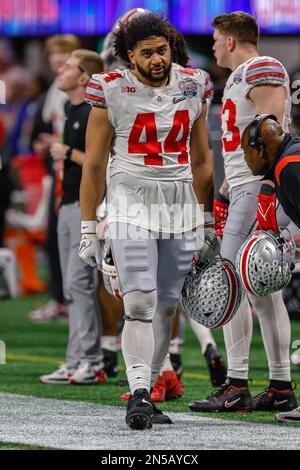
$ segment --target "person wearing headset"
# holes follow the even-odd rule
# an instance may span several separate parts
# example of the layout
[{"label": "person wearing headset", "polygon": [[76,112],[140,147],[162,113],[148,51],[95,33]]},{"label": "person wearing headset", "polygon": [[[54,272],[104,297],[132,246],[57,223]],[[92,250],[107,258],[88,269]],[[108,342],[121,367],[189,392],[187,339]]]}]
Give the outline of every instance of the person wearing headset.
[{"label": "person wearing headset", "polygon": [[275,194],[285,212],[300,229],[300,139],[296,137],[292,137],[289,133],[285,133],[274,115],[263,114],[255,117],[255,118],[244,131],[241,145],[245,153],[244,158],[253,175],[263,175],[264,179],[272,182],[275,189]]},{"label": "person wearing headset", "polygon": [[[263,114],[256,116],[243,133],[241,145],[244,151],[244,158],[247,164],[254,175],[262,175],[273,184],[275,190],[274,197],[276,196],[286,213],[300,229],[300,139],[285,133],[274,115]],[[287,423],[300,422],[300,407],[293,410],[276,414],[277,421]]]}]

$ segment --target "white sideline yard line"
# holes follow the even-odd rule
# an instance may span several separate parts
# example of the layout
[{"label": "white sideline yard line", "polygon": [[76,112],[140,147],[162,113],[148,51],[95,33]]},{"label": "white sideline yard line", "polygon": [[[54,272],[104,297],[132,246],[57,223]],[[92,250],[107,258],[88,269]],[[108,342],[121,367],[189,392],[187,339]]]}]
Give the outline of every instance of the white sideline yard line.
[{"label": "white sideline yard line", "polygon": [[83,402],[41,398],[4,393],[0,393],[0,441],[63,449],[110,450],[176,450],[227,449],[300,449],[300,428],[277,425],[268,425],[237,421],[231,421],[199,416],[186,413],[168,413],[175,423],[172,425],[154,425],[151,430],[141,431],[133,431],[128,428],[124,420],[125,412],[124,408],[83,403]]}]

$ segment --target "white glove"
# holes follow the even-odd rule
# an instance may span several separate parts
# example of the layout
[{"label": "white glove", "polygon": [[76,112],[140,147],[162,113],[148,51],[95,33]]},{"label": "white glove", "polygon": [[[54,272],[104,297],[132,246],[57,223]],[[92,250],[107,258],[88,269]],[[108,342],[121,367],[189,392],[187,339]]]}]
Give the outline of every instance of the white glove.
[{"label": "white glove", "polygon": [[96,221],[90,221],[84,222],[84,220],[81,224],[81,230],[82,236],[79,247],[78,252],[79,257],[87,264],[92,267],[97,267],[97,260],[99,257],[99,253],[98,253],[100,249],[99,242],[96,236]]}]

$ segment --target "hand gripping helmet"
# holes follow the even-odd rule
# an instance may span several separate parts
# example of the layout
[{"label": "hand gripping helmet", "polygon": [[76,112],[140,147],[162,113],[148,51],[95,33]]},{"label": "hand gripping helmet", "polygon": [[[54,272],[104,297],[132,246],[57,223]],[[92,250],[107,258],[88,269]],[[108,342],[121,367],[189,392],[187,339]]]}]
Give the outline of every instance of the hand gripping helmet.
[{"label": "hand gripping helmet", "polygon": [[210,261],[194,265],[186,277],[182,292],[181,304],[187,315],[202,325],[208,328],[214,328],[221,327],[232,319],[236,312],[240,304],[242,292],[241,284],[234,266],[229,260],[220,257],[216,257]]},{"label": "hand gripping helmet", "polygon": [[118,280],[118,278],[115,266],[113,264],[109,264],[103,259],[102,261],[101,270],[103,277],[103,279],[104,285],[107,291],[116,298],[121,299],[122,299],[122,297]]},{"label": "hand gripping helmet", "polygon": [[291,278],[294,267],[295,251],[295,245],[294,241],[286,241],[283,237],[264,231],[257,231],[252,233],[242,245],[237,255],[236,265],[242,284],[246,291],[257,296],[263,296],[282,289],[288,284]]},{"label": "hand gripping helmet", "polygon": [[[108,232],[106,223],[104,218],[104,223],[102,227],[102,231],[99,236],[101,249],[100,252],[100,258],[98,261],[98,269],[102,272],[103,282],[106,290],[112,295],[116,298],[122,299],[121,291],[120,289],[117,272],[114,263],[111,250],[111,245],[110,240],[108,236]],[[99,229],[100,224],[99,222],[98,227]]]}]

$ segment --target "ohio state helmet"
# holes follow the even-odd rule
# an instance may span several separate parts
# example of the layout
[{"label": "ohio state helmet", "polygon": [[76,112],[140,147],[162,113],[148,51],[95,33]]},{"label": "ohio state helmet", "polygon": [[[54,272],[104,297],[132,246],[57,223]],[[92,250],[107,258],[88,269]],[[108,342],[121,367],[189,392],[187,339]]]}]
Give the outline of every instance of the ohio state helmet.
[{"label": "ohio state helmet", "polygon": [[105,70],[113,70],[116,68],[124,68],[124,65],[119,57],[116,56],[114,50],[114,37],[113,33],[116,33],[120,28],[120,24],[121,24],[127,27],[131,20],[139,15],[143,14],[150,13],[150,11],[142,8],[135,8],[128,11],[121,17],[116,21],[113,27],[111,32],[108,33],[104,40],[103,49],[100,55],[104,63]]},{"label": "ohio state helmet", "polygon": [[97,228],[97,234],[100,244],[99,257],[97,260],[97,266],[98,270],[102,272],[102,276],[104,285],[107,291],[116,298],[122,299],[116,268],[113,260],[111,248],[111,242],[109,238],[108,229],[106,222],[106,218],[100,218],[105,214],[107,205],[103,204],[97,208],[97,214],[98,223]]},{"label": "ohio state helmet", "polygon": [[186,277],[182,292],[181,303],[186,314],[199,323],[206,327],[211,329],[223,326],[233,318],[241,302],[242,290],[238,276],[234,266],[229,260],[220,257],[216,257],[207,263],[199,263],[193,266],[191,270]]},{"label": "ohio state helmet", "polygon": [[294,241],[288,241],[282,237],[266,231],[257,231],[252,233],[242,245],[237,255],[236,264],[239,275],[243,286],[248,292],[257,296],[263,296],[282,289],[288,284],[291,278],[294,267],[295,253],[295,245]]},{"label": "ohio state helmet", "polygon": [[101,269],[101,273],[102,271],[104,285],[107,291],[116,298],[121,299],[122,299],[122,297],[118,280],[118,277],[115,266],[112,264],[113,265],[108,264],[105,260],[102,260]]}]

